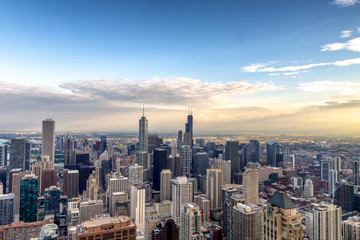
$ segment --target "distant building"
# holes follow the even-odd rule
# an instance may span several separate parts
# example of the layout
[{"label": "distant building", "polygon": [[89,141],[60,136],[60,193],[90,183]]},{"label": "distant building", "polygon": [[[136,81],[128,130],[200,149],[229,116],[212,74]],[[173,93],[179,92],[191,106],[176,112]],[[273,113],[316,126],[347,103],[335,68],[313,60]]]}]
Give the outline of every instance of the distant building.
[{"label": "distant building", "polygon": [[12,139],[10,145],[10,161],[9,165],[11,170],[16,168],[20,168],[24,171],[29,169],[30,165],[30,143],[28,140],[24,139]]},{"label": "distant building", "polygon": [[305,197],[310,198],[314,197],[314,193],[313,190],[314,192],[313,188],[314,189],[312,180],[311,179],[307,179],[305,180],[304,191]]},{"label": "distant building", "polygon": [[330,168],[331,166],[330,161],[321,161],[321,180],[327,180],[328,182],[329,178],[329,172],[331,168]]},{"label": "distant building", "polygon": [[258,140],[251,140],[249,141],[248,150],[248,157],[247,162],[252,162],[256,163],[259,162],[260,155],[260,151],[259,144]]},{"label": "distant building", "polygon": [[64,147],[64,165],[66,168],[66,165],[71,165],[76,164],[74,154],[74,141],[72,137],[68,134],[65,140]]},{"label": "distant building", "polygon": [[143,167],[140,165],[136,164],[129,166],[129,184],[130,186],[133,185],[143,184]]},{"label": "distant building", "polygon": [[172,216],[178,223],[180,219],[181,206],[186,203],[193,202],[193,184],[189,182],[188,181],[186,177],[178,177],[176,181],[172,186],[172,191],[173,211]]},{"label": "distant building", "polygon": [[7,225],[12,223],[15,219],[15,195],[11,193],[10,194],[0,195],[0,226],[3,225]]},{"label": "distant building", "polygon": [[180,145],[180,149],[181,167],[181,175],[184,176],[187,174],[185,173],[190,173],[190,162],[192,158],[192,151],[190,147],[191,146],[186,145],[182,145],[181,147]]},{"label": "distant building", "polygon": [[343,183],[337,188],[335,195],[335,203],[343,209],[349,211],[354,211],[354,204],[355,206],[354,197],[354,186],[349,184]]},{"label": "distant building", "polygon": [[61,192],[60,188],[59,188],[55,186],[51,186],[51,187],[45,189],[43,194],[45,202],[44,211],[45,216],[50,215],[54,215],[55,218],[59,218],[60,216],[60,198]]},{"label": "distant building", "polygon": [[45,191],[45,189],[50,187],[51,186],[57,186],[57,170],[55,169],[43,169],[41,175],[41,192]]},{"label": "distant building", "polygon": [[169,169],[165,169],[161,171],[160,178],[161,182],[160,187],[160,201],[170,200],[171,196],[170,187],[170,181],[172,177],[172,173]]},{"label": "distant building", "polygon": [[258,184],[259,180],[258,176],[258,172],[254,163],[250,162],[249,164],[248,162],[248,167],[243,174],[243,189],[245,200],[245,204],[253,204],[257,205],[258,204],[259,196]]},{"label": "distant building", "polygon": [[157,191],[160,191],[160,174],[163,169],[166,169],[167,159],[167,153],[166,149],[159,148],[155,148],[153,152],[153,189]]},{"label": "distant building", "polygon": [[199,152],[195,154],[194,159],[194,164],[193,162],[194,170],[194,174],[206,175],[206,172],[208,168],[209,162],[209,157],[208,153],[204,152]]},{"label": "distant building", "polygon": [[144,115],[140,118],[139,123],[139,151],[148,151],[148,121]]},{"label": "distant building", "polygon": [[337,206],[332,204],[322,203],[313,210],[313,240],[324,240],[322,239],[331,240],[337,240],[341,239],[342,232],[341,229],[341,218],[342,212],[341,208]]},{"label": "distant building", "polygon": [[222,175],[221,169],[207,169],[207,184],[206,193],[207,197],[210,201],[210,209],[214,210],[222,208],[221,207],[221,199],[222,179]]},{"label": "distant building", "polygon": [[267,161],[267,165],[274,167],[277,167],[276,157],[277,151],[277,143],[275,142],[271,141],[266,143],[266,152],[267,156],[266,161]]},{"label": "distant building", "polygon": [[38,178],[34,175],[25,175],[22,179],[20,185],[20,221],[29,222],[33,222],[37,221],[38,207],[38,196],[39,192],[38,187]]},{"label": "distant building", "polygon": [[180,222],[180,238],[178,239],[185,240],[202,240],[204,239],[203,235],[201,231],[201,213],[200,209],[196,204],[192,203],[187,203],[182,205],[181,215]]},{"label": "distant building", "polygon": [[228,141],[226,142],[225,151],[225,159],[223,160],[230,160],[231,162],[231,176],[233,180],[234,178],[234,174],[240,172],[242,168],[240,159],[239,148],[239,142],[237,141]]},{"label": "distant building", "polygon": [[50,157],[50,161],[53,165],[54,164],[55,156],[55,121],[51,119],[47,119],[42,121],[42,155],[47,155]]},{"label": "distant building", "polygon": [[354,185],[360,185],[360,181],[359,168],[359,161],[353,161],[353,181]]},{"label": "distant building", "polygon": [[77,170],[70,170],[66,169],[64,170],[63,181],[63,194],[65,195],[69,198],[74,198],[79,196],[79,171]]}]

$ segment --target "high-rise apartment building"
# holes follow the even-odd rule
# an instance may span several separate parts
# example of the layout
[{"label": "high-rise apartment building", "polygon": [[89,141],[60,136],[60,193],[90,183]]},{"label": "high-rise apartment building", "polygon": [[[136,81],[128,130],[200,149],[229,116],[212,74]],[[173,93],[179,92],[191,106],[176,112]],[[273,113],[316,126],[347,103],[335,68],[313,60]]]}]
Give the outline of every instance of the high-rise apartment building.
[{"label": "high-rise apartment building", "polygon": [[24,139],[12,139],[10,145],[10,163],[9,161],[10,170],[17,168],[21,168],[23,171],[27,170],[30,165],[30,143],[28,140]]},{"label": "high-rise apartment building", "polygon": [[143,115],[140,119],[139,122],[139,151],[148,151],[148,121],[144,115],[144,112]]},{"label": "high-rise apartment building", "polygon": [[170,200],[170,181],[172,177],[172,172],[168,169],[164,169],[163,171],[162,169],[160,176],[160,201]]},{"label": "high-rise apartment building", "polygon": [[248,162],[248,167],[243,174],[243,191],[245,199],[245,204],[253,204],[257,205],[258,203],[259,197],[258,182],[259,184],[258,173],[256,167],[254,163],[250,162],[249,164]]},{"label": "high-rise apartment building", "polygon": [[55,121],[51,119],[47,119],[42,121],[42,155],[47,155],[50,157],[50,161],[53,165],[55,158]]},{"label": "high-rise apartment building", "polygon": [[7,225],[12,223],[15,219],[15,195],[11,193],[10,194],[6,194],[4,195],[0,194],[0,226],[3,225]]},{"label": "high-rise apartment building", "polygon": [[306,179],[305,181],[304,190],[304,194],[306,198],[310,198],[314,197],[313,189],[314,187],[313,188],[313,183],[311,179]]},{"label": "high-rise apartment building", "polygon": [[355,217],[351,217],[346,220],[342,222],[343,235],[343,239],[346,240],[360,240],[360,217],[358,216],[353,216]]},{"label": "high-rise apartment building", "polygon": [[277,165],[276,159],[277,149],[277,143],[272,141],[266,143],[266,152],[267,156],[266,161],[267,161],[267,165],[274,167],[278,166]]},{"label": "high-rise apartment building", "polygon": [[215,159],[214,162],[215,168],[220,169],[221,169],[222,173],[222,185],[229,184],[231,183],[231,162],[230,160],[226,161],[227,160]]},{"label": "high-rise apartment building", "polygon": [[225,160],[230,160],[231,162],[231,176],[233,180],[234,178],[234,174],[240,172],[242,168],[240,159],[239,148],[239,142],[237,141],[228,141],[226,142],[225,151]]},{"label": "high-rise apartment building", "polygon": [[181,147],[180,145],[180,149],[181,167],[181,175],[184,176],[187,174],[185,173],[190,173],[190,164],[192,157],[192,151],[190,146],[186,145],[182,145]]},{"label": "high-rise apartment building", "polygon": [[239,203],[234,207],[232,216],[233,226],[233,240],[262,240],[262,215],[261,208],[253,204],[247,205]]},{"label": "high-rise apartment building", "polygon": [[342,209],[335,205],[326,203],[322,203],[313,210],[313,240],[324,240],[322,239],[331,240],[336,240],[341,239],[342,232],[341,229],[341,221]]},{"label": "high-rise apartment building", "polygon": [[186,177],[178,177],[175,183],[171,185],[172,189],[173,212],[172,215],[175,220],[179,223],[180,217],[181,207],[183,204],[193,202],[193,185],[191,182],[190,183]]},{"label": "high-rise apartment building", "polygon": [[228,236],[229,230],[230,229],[231,229],[233,207],[236,206],[237,202],[231,197],[239,194],[239,190],[232,187],[227,187],[222,189],[222,208],[223,214],[222,219],[223,219],[222,223],[222,227],[224,235],[230,238],[231,240],[232,236]]},{"label": "high-rise apartment building", "polygon": [[196,204],[192,203],[187,203],[182,205],[180,223],[180,239],[183,240],[202,240],[205,238],[204,237],[201,231],[201,213],[200,209]]},{"label": "high-rise apartment building", "polygon": [[137,228],[144,232],[145,230],[145,189],[139,185],[134,185],[136,186],[131,186],[130,199],[130,212],[131,217],[134,221],[135,225],[137,226]]},{"label": "high-rise apartment building", "polygon": [[129,185],[139,185],[143,184],[143,167],[140,165],[136,164],[129,166]]},{"label": "high-rise apartment building", "polygon": [[222,173],[221,169],[207,169],[206,182],[207,180],[206,187],[206,195],[209,200],[210,200],[210,209],[214,210],[219,209],[221,209],[221,204],[222,184]]},{"label": "high-rise apartment building", "polygon": [[29,222],[33,222],[37,221],[38,207],[38,196],[39,192],[38,187],[38,178],[34,175],[25,175],[22,179],[20,185],[20,221]]}]

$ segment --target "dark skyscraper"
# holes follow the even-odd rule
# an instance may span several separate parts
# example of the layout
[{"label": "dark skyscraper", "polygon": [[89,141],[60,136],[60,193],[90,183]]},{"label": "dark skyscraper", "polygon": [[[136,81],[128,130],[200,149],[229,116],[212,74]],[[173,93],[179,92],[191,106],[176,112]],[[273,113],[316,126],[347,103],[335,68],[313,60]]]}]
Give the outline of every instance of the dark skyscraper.
[{"label": "dark skyscraper", "polygon": [[44,210],[45,216],[48,215],[54,215],[55,217],[59,217],[60,213],[60,198],[61,192],[60,188],[59,188],[55,186],[52,186],[44,190],[44,197],[45,203]]},{"label": "dark skyscraper", "polygon": [[72,137],[68,134],[65,141],[64,148],[64,165],[70,165],[75,164],[74,153],[74,141]]},{"label": "dark skyscraper", "polygon": [[144,108],[143,111],[143,115],[139,121],[139,151],[148,151],[148,121],[145,116],[144,113]]},{"label": "dark skyscraper", "polygon": [[33,222],[37,221],[38,207],[38,181],[37,177],[34,176],[36,175],[27,175],[21,180],[20,187],[20,221],[29,222]]},{"label": "dark skyscraper", "polygon": [[248,147],[248,162],[255,162],[253,163],[259,162],[260,153],[259,146],[259,142],[256,140],[250,140]]},{"label": "dark skyscraper", "polygon": [[194,174],[200,174],[204,176],[206,176],[206,172],[208,168],[209,157],[207,153],[205,152],[197,152],[194,157],[194,164],[193,162],[194,168]]},{"label": "dark skyscraper", "polygon": [[178,132],[177,145],[178,147],[182,145],[183,143],[183,134],[182,130],[179,130]]},{"label": "dark skyscraper", "polygon": [[225,151],[225,160],[231,160],[231,175],[233,179],[234,177],[234,173],[239,173],[241,169],[241,164],[239,150],[239,142],[237,141],[228,141],[226,142]]},{"label": "dark skyscraper", "polygon": [[100,138],[101,138],[100,147],[100,155],[106,150],[107,146],[107,136],[103,135],[101,135]]},{"label": "dark skyscraper", "polygon": [[277,166],[276,159],[277,147],[277,143],[272,141],[266,143],[266,149],[267,157],[266,162],[267,160],[267,165],[269,165],[273,167],[275,167]]},{"label": "dark skyscraper", "polygon": [[6,167],[0,167],[0,181],[3,185],[3,193],[0,192],[0,194],[5,194],[6,192],[6,185],[7,171]]},{"label": "dark skyscraper", "polygon": [[24,171],[29,169],[30,163],[30,144],[28,140],[24,139],[13,139],[11,140],[10,149],[10,169],[19,168],[20,168]]},{"label": "dark skyscraper", "polygon": [[359,161],[353,161],[353,181],[354,185],[360,185],[359,169]]},{"label": "dark skyscraper", "polygon": [[187,123],[185,125],[185,133],[190,133],[191,144],[190,146],[192,149],[193,145],[193,120],[192,111],[187,117]]},{"label": "dark skyscraper", "polygon": [[153,189],[157,191],[160,191],[160,178],[161,174],[160,174],[163,169],[166,169],[167,163],[167,150],[165,149],[157,148],[153,150],[154,154],[153,155]]}]

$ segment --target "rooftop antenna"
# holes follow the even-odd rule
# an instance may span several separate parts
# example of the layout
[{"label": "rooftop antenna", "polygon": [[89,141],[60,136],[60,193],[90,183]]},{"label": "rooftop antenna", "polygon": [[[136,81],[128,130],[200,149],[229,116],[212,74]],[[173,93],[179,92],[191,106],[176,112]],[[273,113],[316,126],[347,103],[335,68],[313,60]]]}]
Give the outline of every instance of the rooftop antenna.
[{"label": "rooftop antenna", "polygon": [[143,105],[143,118],[144,116],[144,103]]},{"label": "rooftop antenna", "polygon": [[192,114],[192,107],[191,109],[191,116]]}]

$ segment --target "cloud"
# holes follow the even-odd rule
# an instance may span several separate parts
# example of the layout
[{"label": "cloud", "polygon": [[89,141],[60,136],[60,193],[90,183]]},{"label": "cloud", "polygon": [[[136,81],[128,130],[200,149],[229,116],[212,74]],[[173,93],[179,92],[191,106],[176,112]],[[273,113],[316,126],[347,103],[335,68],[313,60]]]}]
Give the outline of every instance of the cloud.
[{"label": "cloud", "polygon": [[351,36],[352,32],[351,30],[346,30],[342,31],[342,32],[340,36],[340,38],[347,38]]},{"label": "cloud", "polygon": [[[293,72],[298,72],[298,71],[310,69],[315,67],[328,66],[347,66],[355,64],[360,64],[360,58],[355,58],[353,59],[348,59],[339,61],[323,63],[318,63],[302,65],[294,66],[278,67],[280,68],[270,67],[261,67],[257,68],[255,72],[275,73],[278,72],[288,72],[282,74],[286,75],[290,75],[297,74]],[[243,67],[244,70],[248,69],[246,68],[248,67]],[[272,76],[277,76],[273,74]],[[302,71],[305,72],[307,71]]]},{"label": "cloud", "polygon": [[302,83],[297,87],[300,89],[306,91],[315,92],[336,91],[342,93],[340,94],[349,95],[353,95],[360,94],[360,83],[352,82],[348,82],[328,81],[316,81],[314,82],[306,83]]},{"label": "cloud", "polygon": [[321,51],[332,51],[343,50],[343,49],[347,50],[360,52],[360,37],[358,37],[350,40],[344,43],[333,43],[327,44],[323,46],[322,47]]},{"label": "cloud", "polygon": [[360,2],[357,0],[334,0],[333,4],[340,5],[342,7],[352,6]]}]

